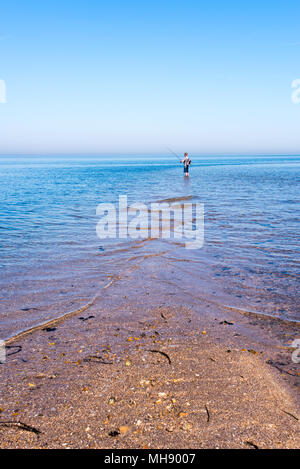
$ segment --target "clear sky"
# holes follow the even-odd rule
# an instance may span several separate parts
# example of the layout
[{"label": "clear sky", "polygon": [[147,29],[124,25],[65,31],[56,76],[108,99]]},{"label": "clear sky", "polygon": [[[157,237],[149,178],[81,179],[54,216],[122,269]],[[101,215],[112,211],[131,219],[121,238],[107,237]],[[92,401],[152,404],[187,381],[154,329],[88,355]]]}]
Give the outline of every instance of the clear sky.
[{"label": "clear sky", "polygon": [[215,153],[300,153],[300,105],[292,102],[292,81],[300,77],[300,1],[210,1],[193,0],[109,1],[95,0],[9,1],[0,3],[0,79],[5,81],[7,102],[0,104],[0,153],[75,153],[79,154],[126,153],[164,153],[166,144],[179,152],[184,150],[200,154]]}]

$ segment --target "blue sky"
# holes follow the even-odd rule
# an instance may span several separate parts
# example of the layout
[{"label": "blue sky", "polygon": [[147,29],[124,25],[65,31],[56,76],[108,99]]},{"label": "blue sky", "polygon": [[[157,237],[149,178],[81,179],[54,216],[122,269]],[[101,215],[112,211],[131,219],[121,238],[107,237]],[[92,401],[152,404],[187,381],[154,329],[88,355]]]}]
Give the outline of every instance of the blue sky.
[{"label": "blue sky", "polygon": [[164,153],[166,144],[179,152],[184,150],[199,154],[300,153],[300,106],[291,101],[291,82],[300,77],[300,3],[295,1],[208,2],[196,1],[109,1],[17,1],[2,2],[0,18],[0,78],[6,82],[7,102],[0,105],[0,153],[34,153],[41,154]]}]

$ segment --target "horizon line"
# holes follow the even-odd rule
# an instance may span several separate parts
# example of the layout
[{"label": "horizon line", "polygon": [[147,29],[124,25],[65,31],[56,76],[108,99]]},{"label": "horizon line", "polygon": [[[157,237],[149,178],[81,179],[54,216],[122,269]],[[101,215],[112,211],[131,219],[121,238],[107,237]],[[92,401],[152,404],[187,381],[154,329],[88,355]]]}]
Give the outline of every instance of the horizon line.
[{"label": "horizon line", "polygon": [[[104,157],[108,155],[111,156],[141,156],[158,157],[169,156],[169,153],[149,152],[110,152],[88,153],[43,153],[35,152],[33,153],[0,153],[0,157],[10,157],[8,156],[17,157],[30,157],[65,157],[69,156],[76,157]],[[285,156],[300,157],[300,153],[265,153],[261,152],[253,153],[249,153],[237,152],[227,153],[195,152],[189,151],[188,153],[197,157],[213,157],[217,156],[232,157],[254,157],[252,156],[260,157],[258,156],[264,157],[268,156],[272,157],[281,157]],[[179,154],[184,152],[177,151]]]}]

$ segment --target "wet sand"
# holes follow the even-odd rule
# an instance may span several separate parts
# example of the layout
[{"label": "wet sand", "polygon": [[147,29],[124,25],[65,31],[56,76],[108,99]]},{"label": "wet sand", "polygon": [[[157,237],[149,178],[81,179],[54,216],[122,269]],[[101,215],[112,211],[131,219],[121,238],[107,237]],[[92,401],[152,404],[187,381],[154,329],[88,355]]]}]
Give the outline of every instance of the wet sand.
[{"label": "wet sand", "polygon": [[290,334],[282,324],[278,325],[279,335],[269,328],[267,320],[227,312],[215,310],[170,286],[166,291],[159,276],[159,262],[155,260],[156,272],[150,258],[141,269],[132,272],[99,293],[98,298],[85,310],[7,342],[7,361],[1,366],[0,419],[1,448],[262,448],[300,448],[299,421],[299,365],[293,364],[290,358],[291,351],[278,336]]}]

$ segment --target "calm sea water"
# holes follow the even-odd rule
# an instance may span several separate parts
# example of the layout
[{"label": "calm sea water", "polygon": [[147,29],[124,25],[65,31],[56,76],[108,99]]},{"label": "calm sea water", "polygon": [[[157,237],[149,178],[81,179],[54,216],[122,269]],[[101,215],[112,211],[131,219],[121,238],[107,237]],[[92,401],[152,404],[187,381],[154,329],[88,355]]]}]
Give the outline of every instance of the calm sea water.
[{"label": "calm sea water", "polygon": [[[0,338],[6,338],[20,331],[83,306],[115,277],[120,278],[133,260],[141,260],[150,253],[160,253],[166,265],[173,265],[177,275],[165,280],[177,283],[179,288],[219,304],[292,320],[300,320],[299,305],[299,201],[300,157],[192,157],[191,178],[184,178],[181,166],[172,156],[161,158],[114,158],[109,162],[100,158],[82,157],[0,157],[1,190],[0,195],[0,263],[1,267],[0,286]],[[99,240],[96,235],[96,225],[99,218],[96,214],[97,204],[104,202],[116,203],[119,195],[128,195],[129,203],[136,202],[150,203],[165,200],[181,200],[189,195],[191,201],[203,202],[205,207],[205,242],[203,248],[190,251],[174,240],[146,240],[141,243],[134,240]]]}]

